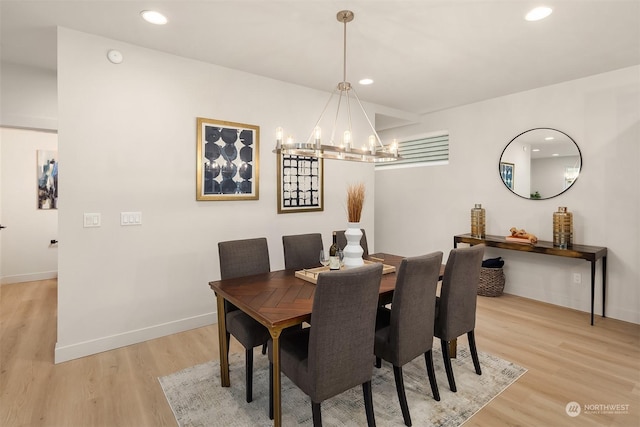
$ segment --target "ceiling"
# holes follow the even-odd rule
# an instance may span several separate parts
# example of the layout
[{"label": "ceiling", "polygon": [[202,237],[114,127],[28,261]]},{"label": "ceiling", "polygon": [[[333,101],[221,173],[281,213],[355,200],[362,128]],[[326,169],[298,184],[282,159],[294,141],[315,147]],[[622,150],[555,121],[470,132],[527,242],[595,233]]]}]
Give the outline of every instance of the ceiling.
[{"label": "ceiling", "polygon": [[[392,116],[401,117],[403,112],[417,115],[640,64],[640,0],[549,0],[544,3],[555,10],[549,18],[536,22],[527,22],[523,18],[528,9],[541,4],[530,0],[313,1],[236,0],[232,1],[82,0],[66,1],[0,0],[0,20],[1,60],[51,69],[56,68],[56,25],[329,92],[343,77],[343,25],[336,20],[338,10],[349,9],[355,13],[355,20],[347,25],[347,80],[353,82],[360,99],[400,110]],[[162,27],[143,22],[138,13],[146,9],[154,9],[166,14],[170,22]],[[365,76],[374,79],[374,85],[360,86],[356,82]]]}]

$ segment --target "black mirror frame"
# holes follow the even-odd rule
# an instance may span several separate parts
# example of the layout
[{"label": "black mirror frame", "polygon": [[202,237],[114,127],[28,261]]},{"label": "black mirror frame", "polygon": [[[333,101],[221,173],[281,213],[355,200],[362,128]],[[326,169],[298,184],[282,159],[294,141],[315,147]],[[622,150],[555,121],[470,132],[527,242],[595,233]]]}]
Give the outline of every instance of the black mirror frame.
[{"label": "black mirror frame", "polygon": [[[498,164],[498,173],[501,183],[513,194],[526,200],[549,200],[559,196],[567,192],[570,188],[574,186],[579,177],[582,172],[583,166],[583,157],[580,148],[574,139],[566,133],[557,129],[548,127],[538,127],[526,130],[520,133],[510,140],[501,153]],[[502,163],[502,158],[509,145],[519,137],[528,132],[534,131],[537,130],[550,130],[558,132],[566,136],[575,146],[578,151],[578,155],[580,159],[580,169],[577,176],[571,185],[559,193],[555,194],[554,196],[542,198],[534,198],[522,196],[509,187],[502,177],[502,172],[501,167]]]}]

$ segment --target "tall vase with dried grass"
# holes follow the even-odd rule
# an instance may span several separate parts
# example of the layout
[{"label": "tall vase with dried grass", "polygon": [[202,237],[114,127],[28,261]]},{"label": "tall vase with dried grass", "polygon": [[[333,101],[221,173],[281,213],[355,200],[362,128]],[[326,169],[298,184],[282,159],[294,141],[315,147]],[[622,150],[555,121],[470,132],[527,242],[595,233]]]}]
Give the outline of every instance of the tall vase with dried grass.
[{"label": "tall vase with dried grass", "polygon": [[363,183],[359,183],[350,185],[347,190],[347,204],[348,226],[345,232],[345,236],[347,243],[343,251],[344,255],[344,264],[345,268],[349,268],[361,266],[365,263],[362,257],[364,251],[360,244],[362,233],[360,225],[361,214],[365,199],[365,187]]}]

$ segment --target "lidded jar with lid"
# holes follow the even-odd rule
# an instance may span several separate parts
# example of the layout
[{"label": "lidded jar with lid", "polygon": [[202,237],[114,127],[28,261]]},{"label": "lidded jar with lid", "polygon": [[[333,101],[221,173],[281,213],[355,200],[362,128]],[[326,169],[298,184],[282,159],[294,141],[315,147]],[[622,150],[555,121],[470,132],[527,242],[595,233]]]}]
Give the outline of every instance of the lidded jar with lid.
[{"label": "lidded jar with lid", "polygon": [[475,207],[471,211],[471,236],[477,238],[485,238],[485,210],[481,204],[475,204]]},{"label": "lidded jar with lid", "polygon": [[573,229],[573,222],[572,213],[567,211],[567,207],[559,207],[557,212],[553,213],[553,246],[563,249],[566,249],[572,245]]}]

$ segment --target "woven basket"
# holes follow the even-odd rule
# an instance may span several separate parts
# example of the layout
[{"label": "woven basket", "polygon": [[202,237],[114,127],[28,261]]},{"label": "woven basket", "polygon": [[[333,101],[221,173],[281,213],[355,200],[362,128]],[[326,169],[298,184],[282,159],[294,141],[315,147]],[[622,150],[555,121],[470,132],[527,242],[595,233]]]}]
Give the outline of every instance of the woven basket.
[{"label": "woven basket", "polygon": [[489,268],[481,267],[480,278],[477,294],[481,296],[495,297],[502,295],[505,284],[505,278],[503,268]]}]

